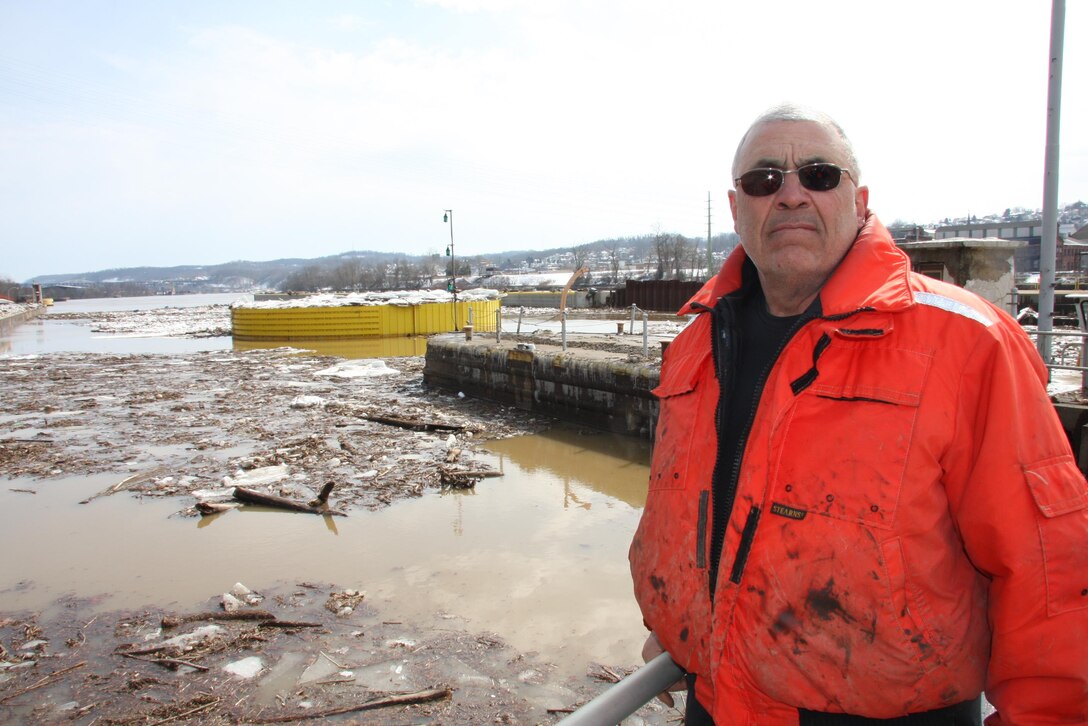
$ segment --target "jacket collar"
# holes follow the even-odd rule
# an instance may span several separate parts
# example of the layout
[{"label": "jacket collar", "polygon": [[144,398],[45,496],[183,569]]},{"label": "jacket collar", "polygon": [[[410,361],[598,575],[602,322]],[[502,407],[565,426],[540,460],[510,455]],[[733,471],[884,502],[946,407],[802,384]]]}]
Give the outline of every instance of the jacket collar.
[{"label": "jacket collar", "polygon": [[[886,312],[900,310],[913,304],[913,295],[909,286],[910,261],[906,254],[895,245],[888,231],[875,215],[870,212],[854,243],[818,293],[824,317],[853,313],[862,309]],[[748,258],[742,245],[738,245],[725,261],[719,273],[710,279],[683,307],[677,314],[684,315],[699,312],[703,308],[713,308],[720,297],[736,291],[741,287],[744,264]]]}]

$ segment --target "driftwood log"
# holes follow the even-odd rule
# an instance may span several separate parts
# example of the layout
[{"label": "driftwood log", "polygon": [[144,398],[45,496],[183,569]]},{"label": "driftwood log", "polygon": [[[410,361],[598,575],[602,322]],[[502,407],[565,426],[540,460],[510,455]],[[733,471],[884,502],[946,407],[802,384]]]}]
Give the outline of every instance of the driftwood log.
[{"label": "driftwood log", "polygon": [[207,515],[221,513],[238,507],[241,504],[235,503],[198,501],[195,507],[202,515]]},{"label": "driftwood log", "polygon": [[503,472],[494,470],[460,470],[438,466],[440,482],[444,486],[459,488],[469,488],[474,487],[477,481],[483,478],[503,476]]},{"label": "driftwood log", "polygon": [[447,699],[452,696],[452,690],[447,688],[425,690],[413,693],[398,694],[380,698],[354,706],[341,707],[318,711],[314,710],[307,711],[296,714],[261,718],[243,718],[240,722],[254,724],[286,723],[324,718],[331,716],[389,707],[415,704]]},{"label": "driftwood log", "polygon": [[316,628],[325,627],[320,623],[315,622],[299,621],[273,620],[262,620],[257,623],[257,628],[279,628],[283,629],[304,628]]},{"label": "driftwood log", "polygon": [[45,676],[31,685],[2,697],[0,697],[0,705],[15,698],[29,692],[50,684],[62,675],[86,665],[87,661],[83,661],[70,666],[66,667],[53,672]]},{"label": "driftwood log", "polygon": [[121,653],[122,656],[129,658],[157,664],[175,670],[181,666],[187,666],[203,672],[210,671],[209,667],[205,666],[181,659],[171,658],[154,658],[146,657],[129,653]]},{"label": "driftwood log", "polygon": [[233,498],[243,503],[256,504],[293,511],[324,515],[346,516],[346,514],[329,508],[327,504],[327,499],[334,485],[330,483],[325,485],[320,496],[310,504],[275,495],[264,493],[244,487],[234,487]]},{"label": "driftwood log", "polygon": [[185,623],[209,621],[265,621],[276,620],[276,616],[268,611],[256,609],[250,609],[231,612],[215,612],[199,613],[171,616],[163,616],[161,622],[162,628],[173,628]]},{"label": "driftwood log", "polygon": [[367,415],[366,419],[371,422],[403,428],[414,431],[462,431],[465,427],[462,425],[435,423],[416,421],[394,417],[373,415]]},{"label": "driftwood log", "polygon": [[240,621],[255,622],[257,627],[289,629],[298,628],[319,628],[324,626],[320,623],[314,622],[279,620],[270,612],[258,609],[251,609],[232,612],[212,612],[177,615],[164,615],[161,620],[162,629],[174,628],[186,623],[209,621]]}]

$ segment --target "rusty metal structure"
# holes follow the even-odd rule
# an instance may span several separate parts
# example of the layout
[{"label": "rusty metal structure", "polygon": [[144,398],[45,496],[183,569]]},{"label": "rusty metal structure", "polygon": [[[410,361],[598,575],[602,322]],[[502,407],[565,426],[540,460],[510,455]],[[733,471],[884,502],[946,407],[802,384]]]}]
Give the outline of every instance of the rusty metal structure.
[{"label": "rusty metal structure", "polygon": [[642,310],[676,313],[705,283],[698,281],[661,280],[642,281],[628,280],[623,288],[618,288],[611,293],[609,304],[616,308],[623,308],[635,305]]}]

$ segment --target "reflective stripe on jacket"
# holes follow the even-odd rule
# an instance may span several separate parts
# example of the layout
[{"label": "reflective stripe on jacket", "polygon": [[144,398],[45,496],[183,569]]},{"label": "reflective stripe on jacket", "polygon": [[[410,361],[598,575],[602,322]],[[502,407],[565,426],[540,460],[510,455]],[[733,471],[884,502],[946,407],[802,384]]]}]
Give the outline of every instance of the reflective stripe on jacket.
[{"label": "reflective stripe on jacket", "polygon": [[[972,699],[983,689],[998,710],[988,724],[1087,723],[1088,713],[1088,490],[1045,389],[1047,371],[1026,335],[1008,315],[967,291],[917,274],[872,214],[855,243],[820,292],[822,316],[805,324],[786,346],[768,375],[747,442],[712,599],[708,573],[716,438],[714,420],[719,391],[711,350],[711,314],[702,313],[668,346],[657,393],[661,403],[646,507],[630,552],[635,591],[647,625],[682,667],[698,675],[698,698],[720,724],[797,724],[798,708],[888,718]],[[680,314],[697,312],[738,287],[745,252],[740,247]]]}]

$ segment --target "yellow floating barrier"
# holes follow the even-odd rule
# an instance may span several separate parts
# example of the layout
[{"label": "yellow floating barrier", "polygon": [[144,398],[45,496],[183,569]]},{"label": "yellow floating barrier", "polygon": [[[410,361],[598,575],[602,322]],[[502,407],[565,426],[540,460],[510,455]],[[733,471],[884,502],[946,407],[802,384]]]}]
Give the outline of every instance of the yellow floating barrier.
[{"label": "yellow floating barrier", "polygon": [[272,306],[260,303],[237,305],[231,309],[232,333],[235,340],[284,340],[343,339],[402,336],[416,336],[459,331],[471,322],[476,332],[494,331],[501,300],[494,297],[489,299],[476,299],[416,304],[321,304],[306,305],[306,299],[292,302],[291,306]]}]

